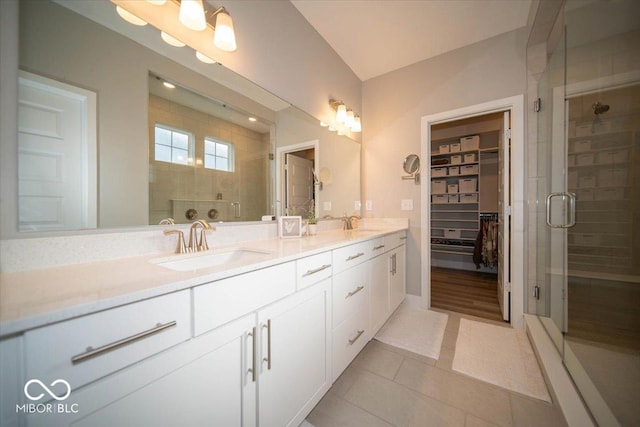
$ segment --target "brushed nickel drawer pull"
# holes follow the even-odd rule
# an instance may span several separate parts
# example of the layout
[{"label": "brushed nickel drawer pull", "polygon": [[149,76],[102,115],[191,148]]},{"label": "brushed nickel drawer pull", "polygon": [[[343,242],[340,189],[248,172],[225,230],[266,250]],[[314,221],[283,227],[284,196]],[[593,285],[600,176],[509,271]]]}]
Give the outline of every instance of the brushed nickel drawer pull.
[{"label": "brushed nickel drawer pull", "polygon": [[93,347],[87,347],[86,352],[72,357],[71,362],[75,365],[106,353],[117,349],[168,329],[177,325],[177,321],[173,321],[163,324],[159,323],[153,328],[128,337],[94,349]]},{"label": "brushed nickel drawer pull", "polygon": [[358,293],[364,289],[364,286],[358,286],[355,290],[348,293],[345,297],[345,299],[346,299],[353,296]]},{"label": "brushed nickel drawer pull", "polygon": [[271,319],[268,319],[266,325],[262,325],[264,326],[262,327],[267,329],[267,357],[262,360],[267,362],[267,369],[270,370],[271,368]]},{"label": "brushed nickel drawer pull", "polygon": [[374,248],[372,249],[377,250],[381,249],[385,247],[384,243],[383,245],[379,245],[374,247]]},{"label": "brushed nickel drawer pull", "polygon": [[252,368],[248,370],[251,372],[252,376],[252,382],[256,382],[257,371],[256,366],[257,359],[256,354],[257,353],[256,348],[257,337],[256,336],[256,327],[253,327],[251,333],[248,334],[252,337]]},{"label": "brushed nickel drawer pull", "polygon": [[304,277],[309,276],[324,270],[331,267],[331,264],[325,264],[320,267],[316,269],[309,270],[301,277]]},{"label": "brushed nickel drawer pull", "polygon": [[359,330],[356,336],[352,339],[348,339],[349,345],[353,345],[361,336],[364,332],[364,330]]},{"label": "brushed nickel drawer pull", "polygon": [[350,261],[354,259],[358,258],[366,254],[362,253],[364,252],[360,252],[355,255],[352,255],[347,258],[346,261]]}]

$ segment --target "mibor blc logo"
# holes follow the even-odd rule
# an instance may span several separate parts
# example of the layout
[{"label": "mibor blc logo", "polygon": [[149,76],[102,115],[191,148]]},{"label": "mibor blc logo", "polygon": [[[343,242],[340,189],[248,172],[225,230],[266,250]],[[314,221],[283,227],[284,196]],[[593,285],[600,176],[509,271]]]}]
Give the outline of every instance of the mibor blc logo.
[{"label": "mibor blc logo", "polygon": [[[71,394],[71,387],[68,381],[61,379],[56,379],[48,386],[38,379],[31,379],[25,383],[23,390],[25,396],[32,403],[16,404],[16,412],[28,414],[71,414],[80,412],[77,403],[70,404],[61,402],[69,398]],[[36,403],[45,397],[45,394],[59,403]]]}]

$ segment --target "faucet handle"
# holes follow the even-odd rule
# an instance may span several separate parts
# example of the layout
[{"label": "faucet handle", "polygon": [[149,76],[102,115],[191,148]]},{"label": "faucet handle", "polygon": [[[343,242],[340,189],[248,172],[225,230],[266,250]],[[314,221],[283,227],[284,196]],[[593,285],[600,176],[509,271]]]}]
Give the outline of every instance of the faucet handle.
[{"label": "faucet handle", "polygon": [[182,231],[177,229],[166,229],[162,231],[166,235],[173,234],[177,234],[178,238],[176,247],[175,252],[177,254],[181,254],[189,252],[185,243],[184,235]]},{"label": "faucet handle", "polygon": [[211,225],[207,224],[207,227],[203,227],[201,230],[200,235],[200,239],[198,245],[198,251],[205,251],[209,249],[209,247],[206,238],[206,231],[210,230],[214,231],[217,229],[213,226],[209,226]]}]

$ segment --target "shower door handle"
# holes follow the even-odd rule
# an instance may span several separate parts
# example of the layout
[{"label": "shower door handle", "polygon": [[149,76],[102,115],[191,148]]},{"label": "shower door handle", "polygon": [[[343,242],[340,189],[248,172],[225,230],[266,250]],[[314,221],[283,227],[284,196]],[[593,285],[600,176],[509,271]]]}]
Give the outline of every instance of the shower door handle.
[{"label": "shower door handle", "polygon": [[[549,194],[546,198],[546,222],[549,227],[554,228],[570,228],[576,225],[576,199],[574,193],[562,192],[555,192]],[[567,223],[565,214],[565,222],[559,224],[555,224],[551,222],[551,202],[554,197],[562,197],[563,201],[567,199],[569,200],[569,220]]]}]

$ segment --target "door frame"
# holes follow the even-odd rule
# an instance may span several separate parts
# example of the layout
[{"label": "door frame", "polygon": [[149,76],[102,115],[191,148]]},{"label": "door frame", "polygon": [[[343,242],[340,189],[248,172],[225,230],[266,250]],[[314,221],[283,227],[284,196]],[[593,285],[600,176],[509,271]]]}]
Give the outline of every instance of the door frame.
[{"label": "door frame", "polygon": [[[284,215],[285,208],[283,199],[286,193],[285,182],[284,175],[285,177],[285,155],[288,154],[309,149],[314,149],[314,160],[313,169],[316,174],[319,169],[319,158],[320,154],[319,145],[319,139],[308,141],[276,148],[276,206],[275,213],[276,217]],[[315,207],[317,218],[318,212],[317,193],[314,192]]]},{"label": "door frame", "polygon": [[[431,178],[430,157],[431,126],[439,124],[509,110],[511,117],[511,177],[510,181],[511,203],[511,243],[510,247],[511,279],[511,296],[510,301],[511,325],[515,328],[524,329],[525,286],[527,282],[526,259],[526,233],[525,226],[526,204],[525,191],[526,173],[524,127],[524,94],[509,97],[425,116],[421,120],[421,156],[428,166],[425,170],[426,176],[424,182],[429,183]],[[430,220],[431,208],[430,204],[431,192],[430,185],[424,184],[421,187],[421,203],[422,207],[421,224],[422,271],[421,276],[421,300],[424,307],[431,308],[431,258],[430,243],[431,239]]]}]

